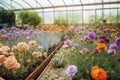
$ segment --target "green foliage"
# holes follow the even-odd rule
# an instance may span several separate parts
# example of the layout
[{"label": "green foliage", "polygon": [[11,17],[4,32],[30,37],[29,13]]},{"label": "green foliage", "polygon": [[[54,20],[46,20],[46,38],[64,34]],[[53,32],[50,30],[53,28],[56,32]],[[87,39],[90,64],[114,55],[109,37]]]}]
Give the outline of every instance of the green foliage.
[{"label": "green foliage", "polygon": [[65,25],[66,26],[70,25],[70,24],[69,20],[61,17],[59,17],[54,20],[54,24],[56,24],[60,26]]},{"label": "green foliage", "polygon": [[13,10],[5,10],[4,8],[0,8],[0,23],[6,23],[10,25],[10,26],[14,24],[15,24],[15,14]]},{"label": "green foliage", "polygon": [[107,27],[112,26],[113,27],[120,27],[120,26],[119,26],[120,22],[119,23],[120,17],[119,19],[120,14],[118,14],[118,17],[114,15],[110,15],[106,17],[105,15],[105,18],[107,22],[105,23],[102,22],[104,18],[102,17],[104,16],[99,16],[99,18],[97,14],[96,16],[96,20],[95,21],[95,16],[93,15],[89,17],[89,25],[92,26],[101,25],[99,26]]},{"label": "green foliage", "polygon": [[36,25],[40,23],[41,23],[41,17],[36,13],[38,12],[33,12],[26,10],[21,10],[18,15],[18,18],[21,22],[23,24]]}]

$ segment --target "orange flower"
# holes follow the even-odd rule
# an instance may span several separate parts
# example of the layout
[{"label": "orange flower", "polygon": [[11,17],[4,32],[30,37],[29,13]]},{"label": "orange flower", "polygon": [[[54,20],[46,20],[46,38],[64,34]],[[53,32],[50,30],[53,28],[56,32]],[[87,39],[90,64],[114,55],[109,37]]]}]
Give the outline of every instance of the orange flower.
[{"label": "orange flower", "polygon": [[0,55],[0,65],[2,65],[2,64],[5,60],[6,59],[5,55]]},{"label": "orange flower", "polygon": [[35,47],[37,45],[37,41],[33,40],[30,40],[32,41],[28,41],[30,42],[28,43],[30,47]]},{"label": "orange flower", "polygon": [[6,34],[0,36],[4,39],[6,38]]},{"label": "orange flower", "polygon": [[13,70],[20,68],[20,65],[17,61],[15,57],[16,56],[9,56],[6,60],[5,62],[4,60],[4,64],[7,69],[15,69]]},{"label": "orange flower", "polygon": [[98,51],[101,52],[99,51],[105,50],[106,52],[107,48],[107,45],[104,43],[96,43]]},{"label": "orange flower", "polygon": [[99,66],[94,66],[91,71],[91,76],[93,79],[94,80],[107,80],[107,75],[105,71],[101,68],[97,67]]},{"label": "orange flower", "polygon": [[11,49],[7,46],[3,46],[0,48],[0,52],[7,52]]}]

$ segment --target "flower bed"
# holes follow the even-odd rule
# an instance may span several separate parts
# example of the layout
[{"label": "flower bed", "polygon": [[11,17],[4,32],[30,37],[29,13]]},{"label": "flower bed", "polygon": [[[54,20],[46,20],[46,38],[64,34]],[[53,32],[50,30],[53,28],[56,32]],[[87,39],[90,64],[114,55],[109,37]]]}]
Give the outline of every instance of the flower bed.
[{"label": "flower bed", "polygon": [[76,34],[72,40],[69,39],[69,35],[67,38],[65,38],[64,44],[60,50],[58,51],[64,54],[64,59],[65,57],[66,64],[65,69],[66,67],[66,72],[65,74],[72,78],[74,80],[81,80],[79,79],[88,80],[93,80],[91,79],[98,80],[118,80],[120,79],[119,75],[120,75],[120,56],[119,51],[120,53],[120,30],[116,29],[106,29],[98,28],[90,29],[92,28],[88,28],[84,30],[86,31],[76,29]]},{"label": "flower bed", "polygon": [[41,63],[46,59],[55,48],[58,43],[60,42],[61,38],[61,34],[59,32],[57,33],[54,31],[45,31],[35,30],[31,29],[28,25],[24,25],[23,29],[20,29],[13,27],[9,30],[1,29],[0,32],[0,41],[1,39],[0,48],[0,76],[7,80],[18,80],[22,79],[23,80]]}]

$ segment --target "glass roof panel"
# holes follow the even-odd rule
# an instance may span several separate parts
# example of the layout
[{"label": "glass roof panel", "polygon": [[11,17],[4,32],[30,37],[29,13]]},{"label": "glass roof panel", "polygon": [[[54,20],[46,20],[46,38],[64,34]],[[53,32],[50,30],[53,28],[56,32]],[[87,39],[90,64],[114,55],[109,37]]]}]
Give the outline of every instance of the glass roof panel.
[{"label": "glass roof panel", "polygon": [[[16,2],[25,8],[31,8],[29,5],[22,0],[19,0],[19,3],[18,0],[12,0]],[[15,7],[19,8],[20,7],[16,6]],[[15,5],[14,3],[13,7],[14,5]],[[5,0],[5,1],[6,1],[7,0]]]},{"label": "glass roof panel", "polygon": [[31,6],[35,8],[36,7],[38,6],[36,2],[34,1],[36,0],[24,0],[31,5]]},{"label": "glass roof panel", "polygon": [[103,2],[111,2],[120,1],[120,0],[103,0]]},{"label": "glass roof panel", "polygon": [[83,4],[94,3],[102,3],[102,0],[81,0]]},{"label": "glass roof panel", "polygon": [[39,2],[39,5],[40,3],[42,7],[47,7],[52,6],[49,2],[48,0],[37,0],[35,1]]},{"label": "glass roof panel", "polygon": [[65,0],[63,1],[67,4],[65,5],[71,5],[72,4],[72,0],[67,1],[69,0]]},{"label": "glass roof panel", "polygon": [[66,5],[78,4],[81,4],[80,0],[71,0],[67,1],[69,0],[65,0],[63,1],[67,4]]},{"label": "glass roof panel", "polygon": [[113,4],[115,5],[111,4],[107,4],[103,6],[105,7],[103,8],[117,8],[118,6],[118,4]]},{"label": "glass roof panel", "polygon": [[63,0],[50,0],[53,5],[56,6],[63,5],[65,4],[61,1]]}]

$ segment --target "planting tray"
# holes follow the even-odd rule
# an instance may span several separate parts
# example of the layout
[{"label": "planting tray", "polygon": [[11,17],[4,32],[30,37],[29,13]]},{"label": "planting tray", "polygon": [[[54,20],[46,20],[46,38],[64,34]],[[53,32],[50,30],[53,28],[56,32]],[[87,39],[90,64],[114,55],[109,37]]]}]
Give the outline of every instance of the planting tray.
[{"label": "planting tray", "polygon": [[60,48],[63,44],[63,41],[61,41],[58,45],[48,57],[35,69],[25,80],[36,80],[41,73],[42,73],[45,68],[49,63],[54,55],[55,55],[56,51],[60,49]]}]

